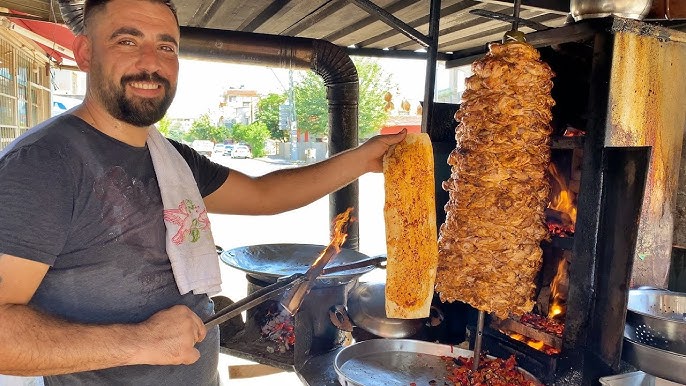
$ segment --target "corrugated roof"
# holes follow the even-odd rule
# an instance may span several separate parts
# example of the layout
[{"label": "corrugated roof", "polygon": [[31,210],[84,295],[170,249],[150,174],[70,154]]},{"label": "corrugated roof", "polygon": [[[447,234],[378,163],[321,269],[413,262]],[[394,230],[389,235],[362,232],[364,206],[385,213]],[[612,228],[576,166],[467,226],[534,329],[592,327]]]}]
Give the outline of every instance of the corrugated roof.
[{"label": "corrugated roof", "polygon": [[[402,56],[423,48],[418,39],[411,37],[413,32],[428,35],[430,0],[197,0],[176,0],[180,25],[185,26],[323,39],[341,46],[355,47],[359,54],[376,54]],[[495,12],[511,16],[513,12],[513,2],[497,0],[442,0],[439,29],[438,52],[447,55],[456,51],[482,46],[491,41],[500,40],[505,32],[511,28],[509,23],[477,15],[472,12]],[[522,17],[549,27],[558,27],[564,24],[569,8],[569,0],[523,0]],[[62,22],[57,0],[0,0],[0,6],[28,13],[44,20]],[[378,13],[369,13],[364,7],[376,7],[401,22],[410,36],[384,22]],[[526,33],[535,31],[524,25],[521,30]]]}]

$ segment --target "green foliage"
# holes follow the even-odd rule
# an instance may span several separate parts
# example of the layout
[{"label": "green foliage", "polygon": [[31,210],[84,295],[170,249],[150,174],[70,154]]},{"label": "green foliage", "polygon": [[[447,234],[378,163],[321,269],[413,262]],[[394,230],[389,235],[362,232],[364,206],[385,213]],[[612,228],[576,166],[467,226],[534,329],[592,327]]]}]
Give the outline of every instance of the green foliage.
[{"label": "green foliage", "polygon": [[171,120],[166,114],[156,125],[158,129],[163,136],[173,139],[180,142],[185,139],[186,133],[183,132],[179,123]]},{"label": "green foliage", "polygon": [[172,123],[171,119],[166,115],[157,123],[157,127],[159,131],[163,136],[168,137],[171,129]]},{"label": "green foliage", "polygon": [[209,140],[215,142],[215,143],[222,142],[230,136],[229,130],[225,127],[212,124],[208,113],[202,115],[192,123],[191,129],[185,139],[188,141],[199,139],[200,140]]},{"label": "green foliage", "polygon": [[326,97],[326,90],[322,78],[318,75],[311,71],[307,71],[294,87],[294,93],[296,116],[298,127],[301,131],[309,132],[313,136],[321,137],[328,136],[328,103]]},{"label": "green foliage", "polygon": [[246,143],[251,149],[253,157],[261,157],[265,155],[265,142],[270,136],[270,132],[264,123],[256,121],[248,125],[242,124],[235,124],[233,127],[233,132],[232,134],[234,141]]},{"label": "green foliage", "polygon": [[[384,93],[396,86],[391,83],[391,76],[384,73],[382,68],[376,60],[369,58],[353,58],[358,72],[360,86],[359,91],[359,116],[358,123],[360,139],[365,139],[377,134],[388,117],[388,113],[384,109],[385,102],[383,98]],[[305,73],[295,86],[295,103],[298,126],[301,131],[309,131],[312,136],[328,136],[328,102],[326,98],[326,88],[320,76],[311,71]]]},{"label": "green foliage", "polygon": [[289,134],[287,130],[281,130],[279,127],[279,106],[285,102],[287,98],[287,96],[283,94],[278,94],[273,93],[269,94],[258,102],[258,110],[256,116],[256,120],[264,124],[270,132],[272,138],[284,142],[288,140]]}]

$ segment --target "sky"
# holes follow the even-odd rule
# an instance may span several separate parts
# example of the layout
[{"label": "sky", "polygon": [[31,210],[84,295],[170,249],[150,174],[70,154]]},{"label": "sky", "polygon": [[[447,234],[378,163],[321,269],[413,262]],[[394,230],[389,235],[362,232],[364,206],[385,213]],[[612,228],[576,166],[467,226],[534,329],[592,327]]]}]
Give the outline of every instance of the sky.
[{"label": "sky", "polygon": [[[231,87],[254,90],[261,94],[276,93],[282,93],[288,86],[288,70],[286,69],[181,59],[180,66],[178,87],[175,99],[169,110],[169,116],[173,118],[194,118],[217,107],[221,93]],[[426,65],[424,60],[379,58],[377,59],[386,73],[391,75],[392,83],[398,84],[398,90],[390,90],[395,94],[413,101],[423,100]],[[438,77],[440,82],[440,71]]]}]

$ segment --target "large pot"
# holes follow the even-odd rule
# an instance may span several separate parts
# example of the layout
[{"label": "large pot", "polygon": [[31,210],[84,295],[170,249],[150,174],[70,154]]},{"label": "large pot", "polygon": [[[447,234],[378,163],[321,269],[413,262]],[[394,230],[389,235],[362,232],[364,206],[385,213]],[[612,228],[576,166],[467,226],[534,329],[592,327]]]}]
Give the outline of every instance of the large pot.
[{"label": "large pot", "polygon": [[438,310],[432,307],[432,314],[429,318],[415,319],[399,319],[386,317],[385,308],[385,282],[358,282],[348,294],[347,311],[349,317],[354,325],[372,334],[377,337],[388,338],[406,338],[411,337],[418,333],[425,324],[436,325],[442,320],[442,316]]},{"label": "large pot", "polygon": [[570,12],[576,21],[591,18],[596,18],[605,17],[613,15],[626,18],[635,19],[642,19],[647,15],[651,8],[652,0],[570,0]]}]

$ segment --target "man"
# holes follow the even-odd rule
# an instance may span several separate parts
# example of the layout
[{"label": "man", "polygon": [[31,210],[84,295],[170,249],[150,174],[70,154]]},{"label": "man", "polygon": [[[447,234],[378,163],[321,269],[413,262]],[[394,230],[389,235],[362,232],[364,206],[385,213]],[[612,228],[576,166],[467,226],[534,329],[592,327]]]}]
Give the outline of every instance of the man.
[{"label": "man", "polygon": [[[173,7],[163,0],[86,0],[84,33],[76,38],[73,49],[80,68],[88,74],[88,90],[82,106],[35,127],[0,154],[0,201],[5,205],[0,215],[0,375],[43,375],[48,384],[161,384],[196,385],[217,384],[218,329],[206,330],[201,320],[212,314],[212,304],[207,294],[179,293],[165,248],[165,229],[160,191],[146,141],[151,125],[163,116],[174,96],[177,81],[179,29]],[[355,149],[305,168],[278,171],[255,179],[213,163],[183,145],[172,143],[190,166],[208,212],[239,214],[273,214],[300,207],[344,186],[366,172],[381,172],[383,154],[404,138],[403,134],[376,137]]]}]

